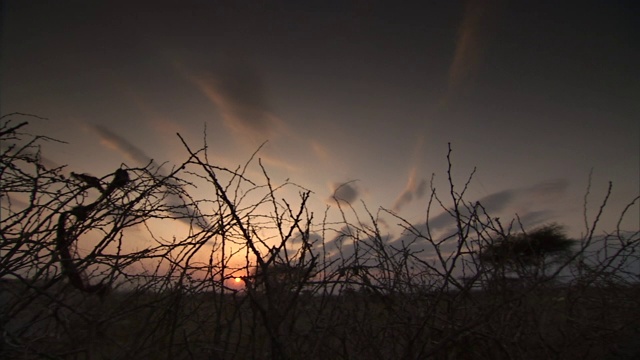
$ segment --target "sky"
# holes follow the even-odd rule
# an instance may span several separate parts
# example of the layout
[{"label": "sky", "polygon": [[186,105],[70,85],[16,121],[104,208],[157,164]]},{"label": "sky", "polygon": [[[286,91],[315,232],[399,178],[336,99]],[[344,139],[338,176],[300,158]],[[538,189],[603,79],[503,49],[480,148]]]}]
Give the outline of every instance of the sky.
[{"label": "sky", "polygon": [[[152,159],[157,163],[178,164],[189,156],[175,133],[180,133],[194,149],[201,146],[206,133],[210,162],[230,169],[245,163],[266,140],[258,155],[274,183],[289,180],[312,191],[311,209],[321,215],[333,195],[359,209],[389,209],[416,225],[424,222],[431,180],[442,198],[447,194],[447,152],[451,143],[452,176],[459,191],[475,167],[476,171],[465,198],[473,202],[480,200],[492,214],[508,220],[518,213],[527,228],[553,222],[565,225],[571,237],[584,233],[583,205],[590,172],[592,177],[588,217],[592,220],[611,180],[614,189],[602,221],[602,231],[614,230],[620,211],[640,193],[640,12],[634,1],[425,1],[398,5],[383,1],[76,1],[3,1],[0,74],[0,113],[27,112],[50,120],[30,120],[32,131],[66,141],[66,145],[51,144],[44,154],[54,164],[68,164],[68,170],[104,176],[124,163],[137,168]],[[622,225],[627,231],[640,229],[640,216],[637,202]],[[437,211],[431,215],[436,227],[442,218]],[[260,178],[260,168],[253,166],[251,176]],[[293,188],[288,195],[296,199],[299,189]],[[388,215],[383,221],[398,222]]]}]

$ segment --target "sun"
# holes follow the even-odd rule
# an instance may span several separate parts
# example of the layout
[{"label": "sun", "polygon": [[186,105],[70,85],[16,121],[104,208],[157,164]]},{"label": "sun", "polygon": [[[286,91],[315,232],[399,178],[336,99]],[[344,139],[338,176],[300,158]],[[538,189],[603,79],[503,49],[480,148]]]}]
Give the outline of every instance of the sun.
[{"label": "sun", "polygon": [[234,282],[238,284],[239,283],[243,280],[239,277],[235,277]]}]

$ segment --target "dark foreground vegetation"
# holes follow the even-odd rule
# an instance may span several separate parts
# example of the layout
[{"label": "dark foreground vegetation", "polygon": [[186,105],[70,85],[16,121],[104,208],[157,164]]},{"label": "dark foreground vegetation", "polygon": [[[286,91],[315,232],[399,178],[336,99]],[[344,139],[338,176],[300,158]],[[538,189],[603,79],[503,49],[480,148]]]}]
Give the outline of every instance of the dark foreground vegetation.
[{"label": "dark foreground vegetation", "polygon": [[[328,210],[317,219],[307,206],[311,193],[296,184],[273,184],[257,159],[255,166],[263,172],[262,180],[249,178],[246,171],[253,161],[233,171],[208,163],[206,144],[197,151],[184,142],[186,162],[171,169],[152,163],[138,168],[123,166],[101,177],[69,173],[65,167],[49,166],[40,152],[40,145],[53,139],[28,134],[25,115],[4,115],[0,124],[1,157],[0,288],[0,358],[19,359],[630,359],[640,358],[640,238],[638,230],[597,229],[609,195],[603,199],[581,239],[570,239],[557,224],[527,230],[516,221],[504,224],[486,212],[481,203],[463,200],[468,183],[456,185],[448,169],[450,187],[442,195],[433,189],[427,204],[427,222],[417,226],[382,208],[374,214],[338,200],[333,207],[340,221],[333,220]],[[397,242],[380,229],[382,215],[395,220],[403,234]],[[450,227],[435,232],[429,217],[441,212],[448,214]],[[280,195],[285,188],[299,189],[299,199],[282,199]],[[210,188],[208,199],[194,198],[194,186]],[[182,234],[167,233],[167,223],[186,229]],[[636,197],[620,216],[637,206]]]}]

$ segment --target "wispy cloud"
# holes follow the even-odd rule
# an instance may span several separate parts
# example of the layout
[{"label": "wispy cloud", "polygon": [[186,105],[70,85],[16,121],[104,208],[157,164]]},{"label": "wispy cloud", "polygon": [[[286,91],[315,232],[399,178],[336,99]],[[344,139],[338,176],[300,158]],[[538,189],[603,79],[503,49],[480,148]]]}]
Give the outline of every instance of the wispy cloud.
[{"label": "wispy cloud", "polygon": [[152,160],[149,156],[136,146],[122,137],[114,133],[105,127],[100,125],[89,125],[98,135],[102,145],[112,150],[120,152],[125,158],[142,166],[146,165]]},{"label": "wispy cloud", "polygon": [[520,191],[515,189],[510,189],[491,194],[484,197],[477,201],[488,211],[493,212],[497,212],[501,211],[505,209],[507,205],[511,203]]},{"label": "wispy cloud", "polygon": [[540,200],[547,200],[555,198],[564,194],[569,185],[568,181],[564,179],[557,179],[539,183],[532,186],[524,189],[523,192],[528,196],[539,201]]},{"label": "wispy cloud", "polygon": [[537,211],[530,211],[519,215],[519,219],[522,224],[525,228],[529,228],[540,225],[548,221],[553,216],[553,212],[550,210],[541,210]]},{"label": "wispy cloud", "polygon": [[[503,225],[507,225],[517,214],[525,228],[538,225],[552,219],[554,212],[551,207],[553,201],[565,194],[569,183],[563,179],[559,179],[540,183],[527,187],[504,190],[482,197],[478,201],[491,218],[499,217],[503,220]],[[437,232],[445,230],[454,229],[456,224],[453,216],[447,212],[443,212],[429,219],[428,227],[431,232]],[[470,211],[464,207],[459,208],[462,218],[470,216]],[[426,233],[427,224],[414,224],[415,228]],[[410,240],[405,236],[401,236],[393,242]]]},{"label": "wispy cloud", "polygon": [[300,168],[293,164],[289,162],[285,161],[280,157],[271,155],[268,151],[264,151],[259,154],[259,156],[264,165],[275,167],[286,171],[287,173],[291,173],[296,172],[300,170]]},{"label": "wispy cloud", "polygon": [[195,84],[198,88],[219,110],[225,125],[229,129],[237,136],[257,141],[271,140],[282,132],[286,132],[286,127],[283,121],[275,115],[267,100],[267,92],[261,76],[253,67],[239,59],[235,59],[220,70],[205,76],[188,75],[191,82]]},{"label": "wispy cloud", "polygon": [[450,96],[456,91],[471,77],[483,58],[490,38],[491,29],[498,16],[500,0],[468,0],[461,23],[458,30],[458,34],[454,56],[449,71],[449,87],[448,96]]},{"label": "wispy cloud", "polygon": [[426,178],[418,181],[417,176],[417,168],[413,167],[410,172],[408,178],[407,184],[402,192],[395,201],[393,207],[392,206],[393,211],[399,211],[405,206],[412,202],[414,199],[418,199],[422,198],[425,192],[427,187],[427,183]]},{"label": "wispy cloud", "polygon": [[331,184],[332,194],[328,200],[329,202],[338,203],[343,202],[347,204],[351,204],[355,201],[360,197],[360,190],[357,185],[357,180],[344,183],[335,183]]},{"label": "wispy cloud", "polygon": [[321,161],[325,163],[330,163],[332,160],[332,158],[329,151],[325,145],[316,140],[312,140],[308,143],[311,148],[314,155]]},{"label": "wispy cloud", "polygon": [[[176,70],[217,108],[221,117],[224,129],[229,131],[235,140],[241,145],[254,149],[267,140],[269,145],[260,151],[260,157],[267,163],[290,172],[299,171],[303,166],[308,166],[308,157],[302,159],[302,153],[313,156],[324,163],[334,165],[335,161],[326,147],[317,140],[313,140],[305,133],[301,134],[279,117],[270,103],[269,92],[262,75],[244,56],[224,54],[218,62],[205,70],[201,67],[191,67],[176,59],[173,64]],[[290,150],[295,148],[295,154]]]}]

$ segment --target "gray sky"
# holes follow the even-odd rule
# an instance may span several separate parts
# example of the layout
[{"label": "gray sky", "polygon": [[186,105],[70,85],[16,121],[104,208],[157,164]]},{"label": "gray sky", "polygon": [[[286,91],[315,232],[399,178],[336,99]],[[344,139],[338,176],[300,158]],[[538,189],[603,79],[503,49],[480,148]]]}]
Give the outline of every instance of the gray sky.
[{"label": "gray sky", "polygon": [[[178,163],[187,157],[175,133],[179,132],[196,147],[202,144],[205,123],[213,163],[232,168],[246,161],[262,142],[269,141],[258,155],[275,181],[288,179],[314,191],[313,209],[321,213],[333,193],[357,206],[362,199],[370,209],[389,208],[413,222],[423,221],[431,174],[442,197],[446,194],[447,144],[451,142],[454,181],[461,187],[474,167],[478,168],[466,199],[485,201],[489,210],[506,217],[517,213],[532,226],[554,221],[567,225],[572,237],[583,231],[582,206],[589,173],[593,167],[592,214],[610,179],[614,190],[602,227],[610,231],[623,207],[640,192],[640,68],[640,29],[634,1],[429,1],[400,6],[381,1],[261,2],[214,1],[61,1],[3,1],[0,113],[27,112],[52,119],[32,122],[36,131],[70,142],[67,146],[55,146],[45,156],[76,171],[105,174],[123,162],[136,167],[151,158],[158,162]],[[628,230],[639,228],[638,205],[624,224]]]}]

